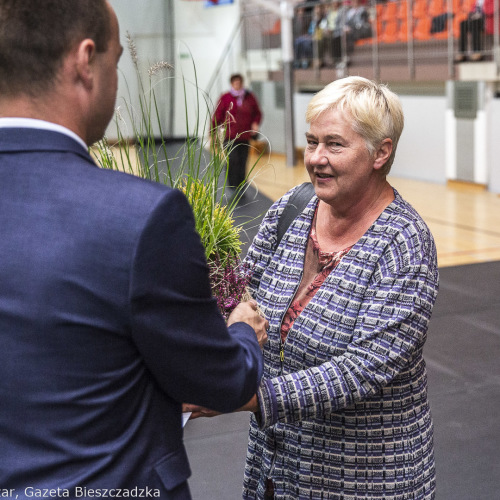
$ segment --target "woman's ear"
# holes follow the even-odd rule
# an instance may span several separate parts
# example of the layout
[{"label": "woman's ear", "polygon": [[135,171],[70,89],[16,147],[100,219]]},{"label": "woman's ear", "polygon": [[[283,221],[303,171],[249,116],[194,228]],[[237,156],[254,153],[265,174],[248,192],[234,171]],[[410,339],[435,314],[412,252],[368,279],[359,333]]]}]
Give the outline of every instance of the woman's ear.
[{"label": "woman's ear", "polygon": [[388,160],[392,152],[392,140],[386,137],[380,144],[378,148],[375,153],[374,168],[378,170],[382,168]]}]

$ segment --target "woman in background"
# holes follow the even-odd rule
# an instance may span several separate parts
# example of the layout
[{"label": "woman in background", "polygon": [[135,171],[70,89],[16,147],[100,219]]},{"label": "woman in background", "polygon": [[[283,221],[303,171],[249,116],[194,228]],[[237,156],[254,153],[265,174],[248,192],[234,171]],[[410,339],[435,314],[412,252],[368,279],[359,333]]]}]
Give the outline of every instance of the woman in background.
[{"label": "woman in background", "polygon": [[225,135],[224,139],[229,155],[227,178],[227,185],[237,189],[246,180],[246,166],[249,150],[249,142],[252,137],[257,134],[262,118],[262,113],[258,102],[254,94],[244,87],[244,80],[242,74],[233,74],[230,78],[231,89],[221,96],[212,118],[212,128],[222,127]]}]

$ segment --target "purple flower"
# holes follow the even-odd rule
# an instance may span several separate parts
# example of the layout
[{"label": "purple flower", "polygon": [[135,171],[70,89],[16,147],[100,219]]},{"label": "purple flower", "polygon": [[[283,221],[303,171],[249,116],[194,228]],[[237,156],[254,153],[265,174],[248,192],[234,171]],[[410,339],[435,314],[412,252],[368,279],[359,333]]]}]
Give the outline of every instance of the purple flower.
[{"label": "purple flower", "polygon": [[240,260],[237,256],[229,256],[223,263],[218,256],[209,262],[210,276],[212,287],[212,292],[217,301],[218,307],[226,320],[230,314],[242,299],[250,279],[250,271],[247,267],[243,266]]}]

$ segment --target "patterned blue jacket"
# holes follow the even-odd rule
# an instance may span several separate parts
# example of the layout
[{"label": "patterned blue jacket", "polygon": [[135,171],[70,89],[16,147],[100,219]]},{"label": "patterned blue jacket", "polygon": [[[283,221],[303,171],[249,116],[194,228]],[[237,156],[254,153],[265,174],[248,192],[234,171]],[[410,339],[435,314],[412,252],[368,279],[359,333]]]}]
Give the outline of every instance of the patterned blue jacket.
[{"label": "patterned blue jacket", "polygon": [[266,478],[273,478],[276,499],[429,499],[435,496],[435,474],[432,421],[428,403],[426,369],[422,353],[429,321],[438,290],[437,256],[432,234],[418,214],[395,190],[395,199],[344,257],[294,323],[284,345],[284,358],[280,359],[280,324],[300,282],[308,235],[317,202],[315,196],[292,224],[276,249],[277,222],[293,189],[275,203],[267,213],[245,259],[253,267],[252,292],[270,323],[269,340],[264,350],[265,370],[258,394],[261,411],[258,422],[252,415],[243,494],[244,499],[263,499]]}]

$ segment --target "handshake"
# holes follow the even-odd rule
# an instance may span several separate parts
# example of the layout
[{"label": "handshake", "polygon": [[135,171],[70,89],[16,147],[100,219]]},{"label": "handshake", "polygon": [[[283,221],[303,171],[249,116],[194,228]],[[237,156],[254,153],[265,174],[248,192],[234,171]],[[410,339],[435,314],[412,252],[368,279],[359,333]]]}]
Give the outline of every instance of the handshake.
[{"label": "handshake", "polygon": [[[269,322],[259,313],[257,302],[253,299],[246,302],[241,302],[233,311],[230,315],[227,322],[228,326],[237,322],[245,322],[253,328],[256,334],[260,346],[262,349],[268,339],[267,330],[269,326]],[[189,419],[193,419],[201,417],[213,417],[221,413],[196,405],[184,403],[182,407],[183,413],[191,413]],[[248,403],[235,411],[244,411],[259,412],[259,407],[257,397],[255,394]]]},{"label": "handshake", "polygon": [[253,328],[256,334],[259,344],[262,349],[268,339],[267,334],[267,330],[269,326],[269,322],[259,313],[257,302],[252,299],[245,302],[241,302],[233,311],[230,315],[227,322],[227,327],[237,322],[245,322]]}]

